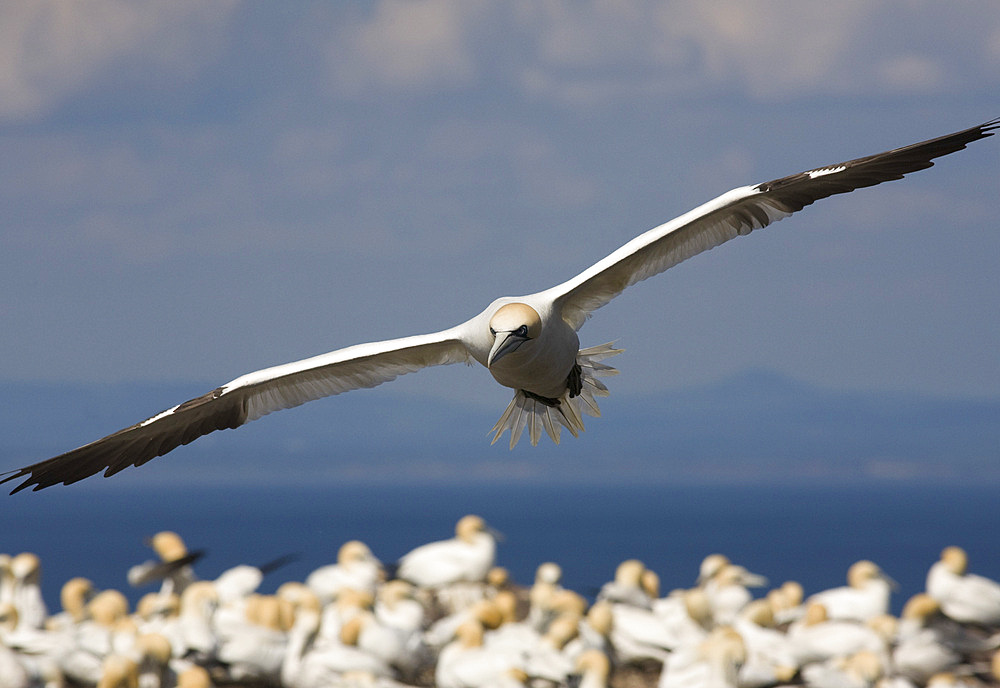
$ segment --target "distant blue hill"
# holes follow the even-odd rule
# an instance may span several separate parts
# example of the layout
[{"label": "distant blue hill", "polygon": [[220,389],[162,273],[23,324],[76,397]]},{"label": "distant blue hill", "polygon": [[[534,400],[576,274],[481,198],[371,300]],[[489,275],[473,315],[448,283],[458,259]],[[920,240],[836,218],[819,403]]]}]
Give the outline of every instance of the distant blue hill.
[{"label": "distant blue hill", "polygon": [[[488,411],[438,399],[431,403],[392,393],[390,387],[327,399],[273,415],[234,431],[217,432],[138,469],[128,469],[114,480],[156,482],[334,482],[579,481],[665,483],[736,481],[767,482],[883,480],[938,480],[979,483],[1000,481],[1000,399],[949,399],[910,394],[828,390],[755,369],[717,383],[640,398],[616,395],[602,402],[603,419],[587,419],[587,432],[577,440],[566,434],[558,448],[545,438],[533,449],[526,439],[511,453],[505,439],[490,447],[486,432],[503,408]],[[55,455],[138,421],[212,387],[204,384],[71,384],[8,382],[0,386],[0,471]]]}]

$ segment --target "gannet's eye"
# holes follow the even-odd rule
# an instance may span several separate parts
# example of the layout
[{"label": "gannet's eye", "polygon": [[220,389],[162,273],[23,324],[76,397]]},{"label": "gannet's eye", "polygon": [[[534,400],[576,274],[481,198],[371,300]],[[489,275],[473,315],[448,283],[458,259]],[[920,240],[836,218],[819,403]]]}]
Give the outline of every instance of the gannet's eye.
[{"label": "gannet's eye", "polygon": [[527,327],[526,325],[522,325],[516,330],[515,334],[520,337],[527,337]]},{"label": "gannet's eye", "polygon": [[490,327],[489,330],[491,334],[491,335],[495,336],[496,335],[496,331],[494,328]]}]

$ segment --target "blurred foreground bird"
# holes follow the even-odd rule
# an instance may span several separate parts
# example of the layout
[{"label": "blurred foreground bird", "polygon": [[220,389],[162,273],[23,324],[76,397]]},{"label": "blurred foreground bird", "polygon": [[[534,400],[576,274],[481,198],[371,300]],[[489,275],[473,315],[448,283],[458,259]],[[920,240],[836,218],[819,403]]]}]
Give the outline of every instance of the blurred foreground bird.
[{"label": "blurred foreground bird", "polygon": [[557,444],[563,427],[576,437],[584,428],[581,414],[600,415],[595,398],[609,394],[599,377],[617,372],[600,361],[621,352],[610,343],[580,350],[577,332],[592,312],[611,301],[627,287],[663,271],[695,255],[788,216],[819,199],[892,180],[931,166],[933,159],[963,149],[967,144],[991,135],[1000,124],[999,118],[981,125],[905,147],[732,190],[632,240],[580,274],[545,291],[518,297],[500,297],[475,317],[443,331],[348,347],[315,357],[253,372],[115,433],[51,459],[10,472],[1,482],[25,478],[12,492],[32,487],[35,491],[58,483],[69,484],[103,471],[107,477],[133,465],[137,466],[213,431],[237,427],[275,411],[290,408],[318,398],[377,385],[429,366],[475,361],[487,368],[499,384],[514,389],[514,397],[492,430],[494,443],[508,430],[512,449],[527,427],[531,443],[536,444],[544,430]]}]

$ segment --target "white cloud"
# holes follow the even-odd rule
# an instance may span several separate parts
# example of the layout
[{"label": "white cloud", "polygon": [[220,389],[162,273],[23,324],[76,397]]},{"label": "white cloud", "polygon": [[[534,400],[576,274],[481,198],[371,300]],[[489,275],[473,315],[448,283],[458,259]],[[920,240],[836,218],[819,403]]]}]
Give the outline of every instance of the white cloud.
[{"label": "white cloud", "polygon": [[382,0],[370,18],[344,31],[338,31],[329,45],[328,60],[337,85],[353,94],[366,91],[369,86],[376,85],[404,91],[419,90],[467,83],[475,76],[476,66],[473,51],[468,41],[468,27],[477,23],[482,3],[471,0]]},{"label": "white cloud", "polygon": [[[968,0],[959,13],[946,4],[924,0],[845,0],[835,3],[804,3],[799,0],[770,0],[749,4],[741,0],[709,0],[697,3],[638,0],[509,0],[378,0],[361,11],[334,8],[317,28],[325,37],[317,51],[307,39],[304,55],[327,67],[335,95],[357,99],[378,98],[386,93],[421,94],[488,85],[491,79],[547,101],[584,105],[601,104],[633,97],[654,98],[742,93],[759,100],[791,100],[804,97],[956,92],[1000,83],[1000,5],[993,0]],[[153,0],[149,2],[36,0],[0,4],[0,121],[31,117],[90,87],[111,69],[138,65],[144,72],[187,76],[200,70],[213,49],[225,48],[227,23],[239,0]],[[305,8],[298,21],[306,22],[318,14]]]},{"label": "white cloud", "polygon": [[177,71],[188,71],[196,67],[205,50],[193,50],[192,42],[207,30],[211,32],[235,6],[234,0],[222,0],[205,3],[198,0],[164,0],[136,3],[119,0],[93,0],[83,3],[60,0],[0,3],[0,119],[18,120],[43,112],[64,97],[88,89],[92,79],[117,60],[142,56],[158,66]]},{"label": "white cloud", "polygon": [[925,93],[932,92],[945,81],[944,68],[940,63],[926,56],[909,54],[895,56],[883,61],[875,71],[880,81],[893,91]]},{"label": "white cloud", "polygon": [[[755,99],[766,100],[829,95],[881,94],[886,91],[933,93],[948,85],[955,88],[997,79],[996,28],[1000,26],[1000,6],[986,2],[970,3],[960,19],[947,7],[919,2],[870,3],[863,0],[846,0],[836,3],[803,3],[797,0],[777,0],[750,4],[737,0],[717,0],[703,3],[615,3],[595,1],[584,6],[556,4],[539,24],[537,60],[525,66],[524,82],[529,90],[579,102],[593,102],[642,93],[683,95],[741,90]],[[906,31],[909,24],[947,26],[948,30],[913,36]]]},{"label": "white cloud", "polygon": [[[458,0],[383,0],[371,15],[338,31],[330,49],[335,80],[354,95],[377,94],[383,89],[409,91],[462,87],[494,75],[538,98],[587,105],[636,96],[656,97],[740,91],[760,100],[905,92],[932,93],[1000,80],[996,40],[1000,25],[1000,6],[992,0],[965,3],[960,17],[949,6],[917,0],[890,0],[881,3],[853,0],[830,3],[804,3],[799,0],[774,0],[749,4],[740,0],[715,0],[700,3],[593,0],[586,2],[515,0],[507,3],[465,2]],[[926,26],[942,28],[928,33]]]}]

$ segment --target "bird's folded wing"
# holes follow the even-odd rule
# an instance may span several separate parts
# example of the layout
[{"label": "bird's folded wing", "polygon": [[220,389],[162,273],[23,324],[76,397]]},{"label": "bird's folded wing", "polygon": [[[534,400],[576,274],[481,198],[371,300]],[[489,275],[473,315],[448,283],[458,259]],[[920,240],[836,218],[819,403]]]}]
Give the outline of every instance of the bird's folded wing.
[{"label": "bird's folded wing", "polygon": [[592,311],[606,304],[626,288],[702,252],[788,216],[819,199],[900,178],[905,174],[930,167],[932,159],[963,149],[968,143],[992,135],[991,131],[1000,127],[1000,118],[987,123],[945,136],[889,151],[792,175],[761,184],[734,189],[695,209],[639,236],[576,277],[541,294],[555,301],[565,320],[578,330]]},{"label": "bird's folded wing", "polygon": [[189,553],[179,558],[166,562],[148,562],[149,565],[141,565],[134,567],[130,571],[128,581],[134,587],[140,587],[153,583],[160,582],[185,566],[190,565],[202,558],[205,554],[205,550],[198,550]]},{"label": "bird's folded wing", "polygon": [[0,483],[27,477],[11,494],[32,486],[37,490],[59,483],[69,484],[103,471],[109,476],[133,465],[137,466],[213,431],[237,427],[274,411],[294,407],[309,401],[359,388],[373,387],[424,367],[468,361],[468,352],[453,329],[442,332],[353,346],[311,358],[247,374],[202,396],[187,401],[141,422],[66,453],[9,473]]}]

